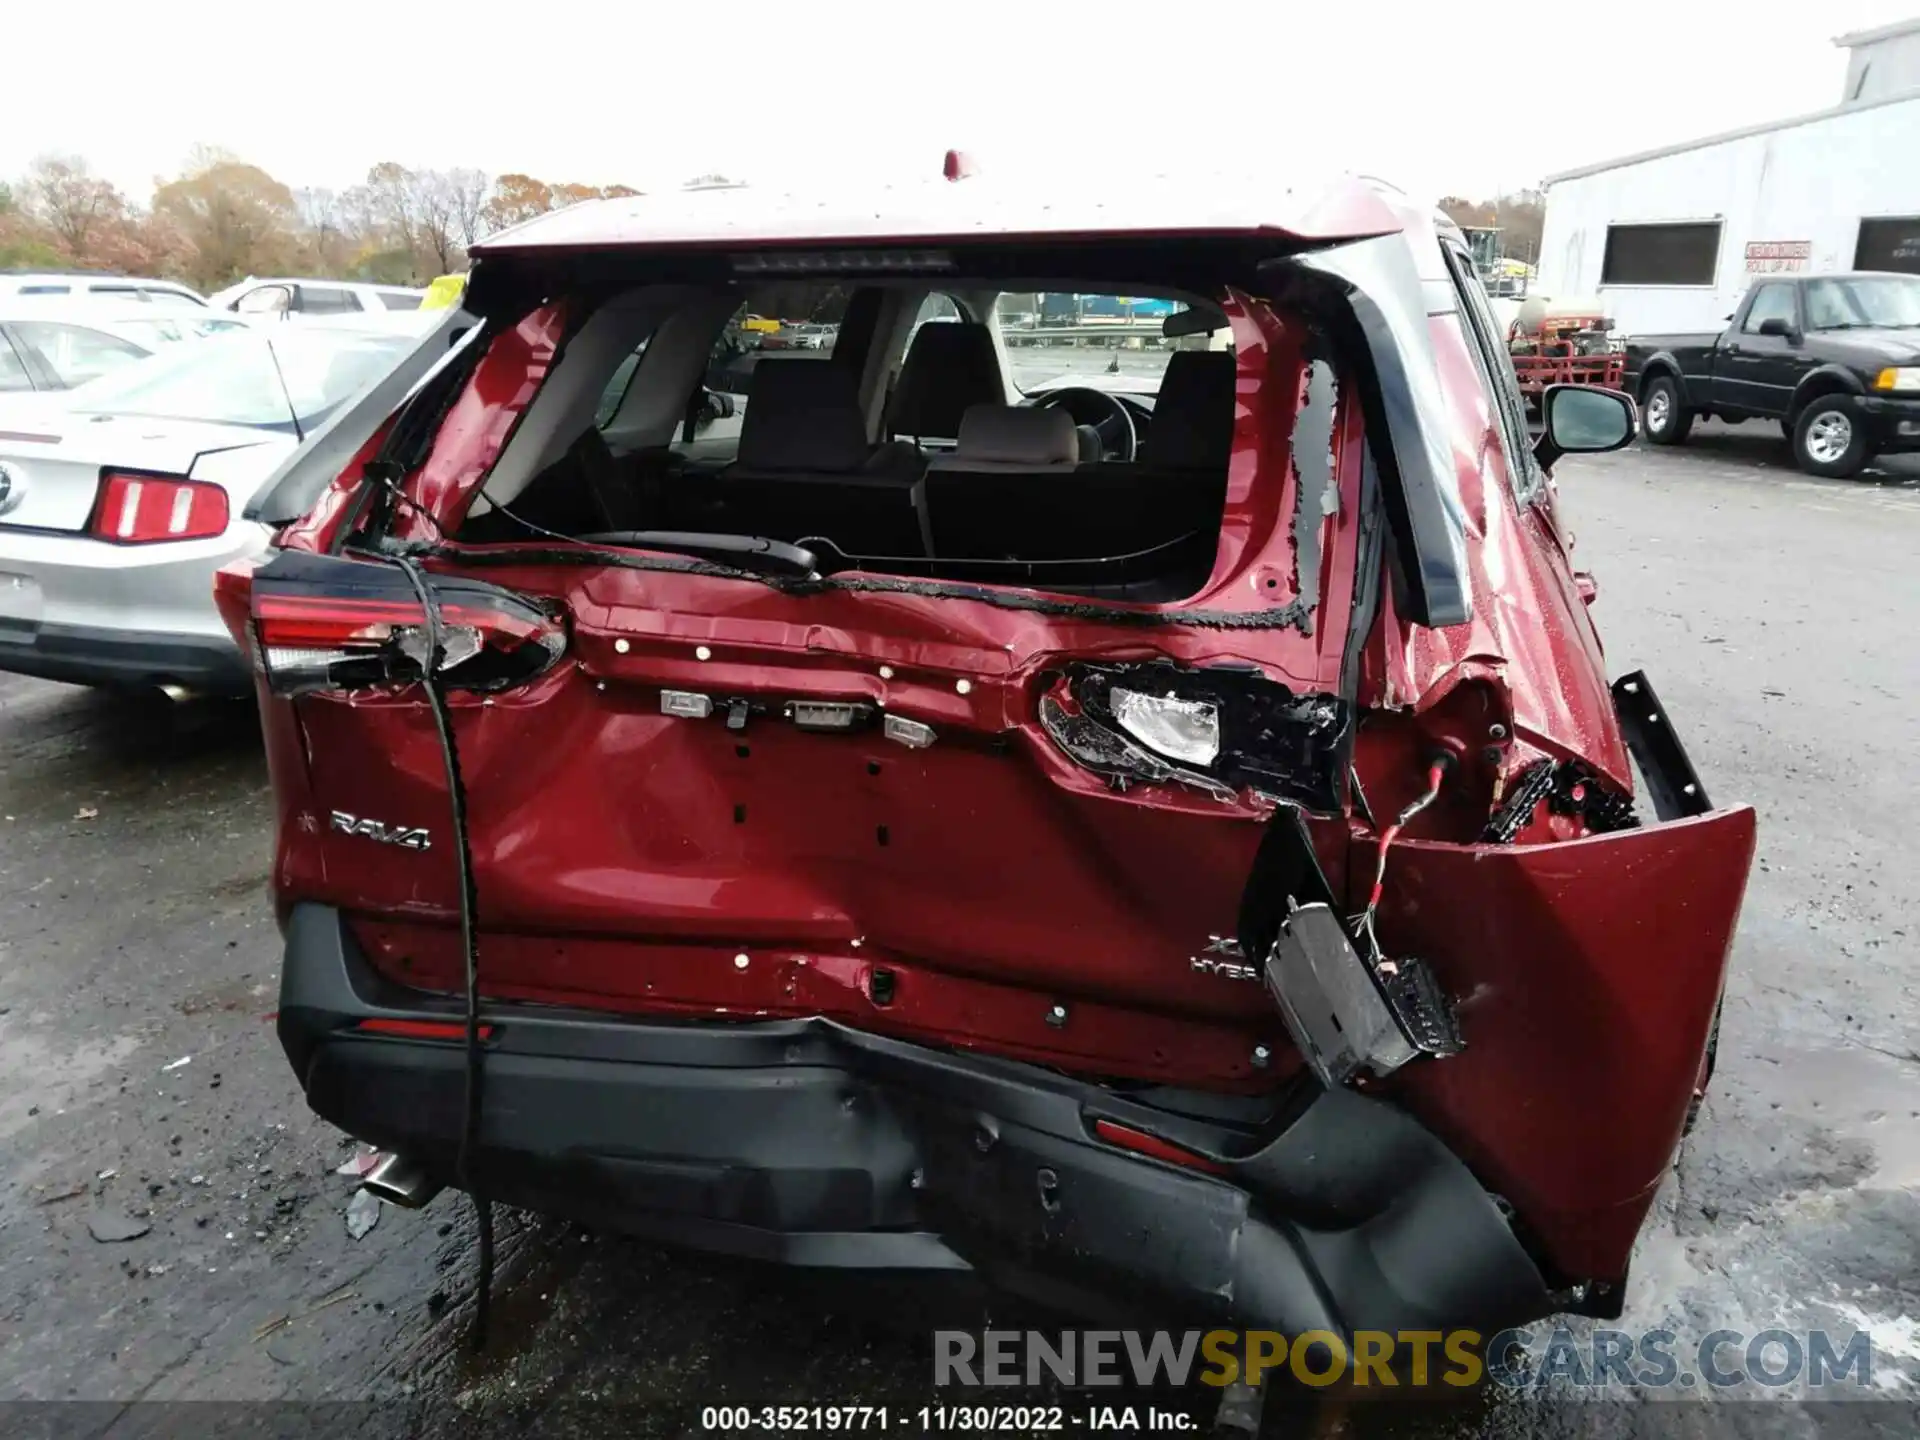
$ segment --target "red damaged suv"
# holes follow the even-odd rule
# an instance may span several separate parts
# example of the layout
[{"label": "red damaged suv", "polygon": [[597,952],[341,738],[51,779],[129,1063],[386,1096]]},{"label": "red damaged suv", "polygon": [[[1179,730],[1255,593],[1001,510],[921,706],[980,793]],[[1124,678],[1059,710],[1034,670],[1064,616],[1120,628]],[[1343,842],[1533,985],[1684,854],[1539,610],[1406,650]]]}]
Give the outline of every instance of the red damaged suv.
[{"label": "red damaged suv", "polygon": [[[331,422],[254,508],[282,529],[266,559],[222,573],[217,598],[255,664],[279,819],[274,881],[286,942],[278,1033],[314,1111],[390,1153],[385,1193],[415,1202],[441,1188],[685,1244],[805,1266],[963,1271],[1064,1306],[1135,1305],[1282,1331],[1496,1325],[1560,1310],[1616,1314],[1634,1240],[1708,1075],[1725,967],[1755,840],[1750,808],[1713,809],[1644,676],[1609,680],[1546,471],[1558,454],[1627,444],[1632,402],[1603,390],[1552,389],[1534,442],[1498,329],[1457,230],[1376,183],[1228,191],[1151,182],[1086,202],[969,177],[828,202],[743,188],[579,205],[480,244],[463,303],[392,378]],[[811,346],[762,343],[802,324]]]}]

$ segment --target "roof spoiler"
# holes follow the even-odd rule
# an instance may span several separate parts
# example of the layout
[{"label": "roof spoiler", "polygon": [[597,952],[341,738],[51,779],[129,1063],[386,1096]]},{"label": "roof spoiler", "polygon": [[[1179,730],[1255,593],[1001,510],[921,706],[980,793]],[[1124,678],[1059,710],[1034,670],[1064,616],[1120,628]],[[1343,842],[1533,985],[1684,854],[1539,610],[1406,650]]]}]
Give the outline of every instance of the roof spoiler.
[{"label": "roof spoiler", "polygon": [[341,473],[377,428],[477,335],[482,326],[478,318],[463,309],[449,309],[387,375],[339,409],[320,426],[308,432],[303,443],[270,475],[243,510],[246,519],[278,527],[306,514],[329,483]]}]

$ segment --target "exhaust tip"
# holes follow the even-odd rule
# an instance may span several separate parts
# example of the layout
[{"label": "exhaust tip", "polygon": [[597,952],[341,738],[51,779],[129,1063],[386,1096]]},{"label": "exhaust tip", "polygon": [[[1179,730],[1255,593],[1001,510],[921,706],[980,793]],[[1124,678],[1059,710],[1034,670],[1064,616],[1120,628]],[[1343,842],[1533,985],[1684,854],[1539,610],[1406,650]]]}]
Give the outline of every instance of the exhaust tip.
[{"label": "exhaust tip", "polygon": [[431,1202],[444,1187],[415,1162],[397,1153],[385,1153],[363,1180],[361,1188],[383,1201],[402,1208],[417,1210]]}]

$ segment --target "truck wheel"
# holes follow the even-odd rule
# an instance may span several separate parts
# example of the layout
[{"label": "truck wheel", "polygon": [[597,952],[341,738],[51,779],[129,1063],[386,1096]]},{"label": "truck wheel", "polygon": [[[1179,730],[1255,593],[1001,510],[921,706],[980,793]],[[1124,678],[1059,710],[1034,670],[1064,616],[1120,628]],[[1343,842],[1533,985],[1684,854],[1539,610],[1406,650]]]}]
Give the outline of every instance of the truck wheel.
[{"label": "truck wheel", "polygon": [[1642,409],[1643,434],[1651,444],[1670,445],[1682,443],[1690,431],[1694,416],[1683,405],[1677,384],[1670,375],[1658,375],[1651,380],[1646,389]]},{"label": "truck wheel", "polygon": [[1792,447],[1797,465],[1803,472],[1824,477],[1844,478],[1857,474],[1869,460],[1867,433],[1847,396],[1817,397],[1802,410],[1794,426]]}]

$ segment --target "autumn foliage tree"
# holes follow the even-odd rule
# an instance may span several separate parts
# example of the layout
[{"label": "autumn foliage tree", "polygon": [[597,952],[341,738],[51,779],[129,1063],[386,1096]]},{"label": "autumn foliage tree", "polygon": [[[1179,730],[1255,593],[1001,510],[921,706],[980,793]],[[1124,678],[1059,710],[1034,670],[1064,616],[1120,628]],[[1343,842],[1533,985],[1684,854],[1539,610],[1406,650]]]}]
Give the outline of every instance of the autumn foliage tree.
[{"label": "autumn foliage tree", "polygon": [[296,257],[298,212],[291,190],[259,168],[221,152],[202,151],[193,158],[185,175],[157,187],[151,208],[155,217],[172,223],[191,251],[185,278],[204,289],[215,289],[251,274],[285,271]]},{"label": "autumn foliage tree", "polygon": [[490,232],[581,201],[637,195],[631,187],[547,182],[516,172],[494,177],[474,168],[427,169],[385,160],[371,167],[362,183],[339,192],[324,188],[293,189],[264,170],[224,151],[197,149],[177,176],[156,182],[150,204],[141,207],[76,156],[44,155],[17,181],[0,184],[0,268],[85,268],[161,275],[211,290],[248,275],[289,274],[415,284],[465,267],[467,249]]}]

